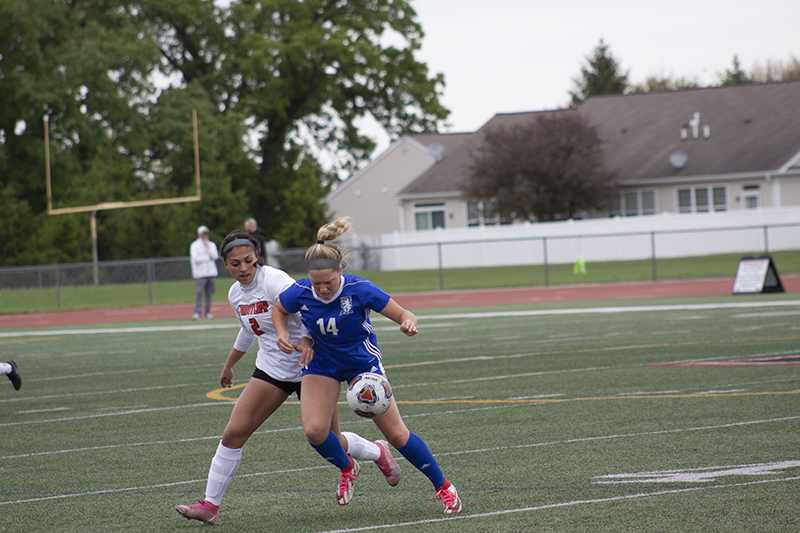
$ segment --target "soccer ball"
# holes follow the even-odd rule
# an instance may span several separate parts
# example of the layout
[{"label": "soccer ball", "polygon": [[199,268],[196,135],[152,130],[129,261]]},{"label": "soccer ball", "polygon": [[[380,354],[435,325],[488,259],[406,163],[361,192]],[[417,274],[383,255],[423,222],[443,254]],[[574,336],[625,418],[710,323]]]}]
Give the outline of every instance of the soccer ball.
[{"label": "soccer ball", "polygon": [[388,381],[383,375],[372,373],[362,373],[355,378],[348,387],[346,395],[349,407],[358,415],[367,418],[372,418],[383,414],[390,406],[392,399],[392,390]]}]

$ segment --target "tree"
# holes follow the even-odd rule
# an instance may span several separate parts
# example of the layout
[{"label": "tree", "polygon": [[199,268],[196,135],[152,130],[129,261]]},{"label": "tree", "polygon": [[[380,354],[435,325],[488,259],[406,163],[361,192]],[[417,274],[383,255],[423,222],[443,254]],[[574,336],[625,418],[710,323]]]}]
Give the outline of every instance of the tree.
[{"label": "tree", "polygon": [[577,106],[592,96],[624,93],[627,87],[628,74],[620,72],[620,65],[610,52],[609,47],[601,39],[591,55],[585,58],[586,62],[581,68],[581,75],[574,79],[575,89],[570,91],[572,107]]},{"label": "tree", "polygon": [[791,54],[789,58],[785,63],[780,60],[767,60],[763,66],[757,62],[751,71],[750,78],[752,81],[762,83],[795,80],[800,79],[800,61]]},{"label": "tree", "polygon": [[726,69],[725,73],[719,75],[720,83],[723,86],[730,86],[735,85],[748,84],[753,82],[742,68],[737,54],[733,56],[731,69]]},{"label": "tree", "polygon": [[509,128],[498,128],[487,132],[481,146],[473,156],[471,174],[466,184],[465,193],[471,199],[478,200],[493,199],[501,217],[529,221],[548,221],[571,218],[582,211],[605,208],[607,199],[616,193],[614,175],[603,169],[603,153],[600,139],[594,127],[575,110],[565,110],[548,114],[540,114],[528,124]]},{"label": "tree", "polygon": [[[442,75],[429,76],[426,65],[413,58],[420,47],[423,33],[412,6],[405,0],[359,0],[344,2],[329,0],[273,0],[261,2],[233,2],[229,9],[214,8],[210,2],[200,0],[178,1],[146,0],[145,16],[155,24],[167,74],[179,75],[185,83],[198,82],[223,112],[234,110],[248,118],[256,142],[254,157],[260,167],[257,175],[242,177],[253,214],[269,235],[298,234],[284,231],[284,225],[294,226],[281,202],[299,192],[287,193],[300,168],[311,167],[322,173],[321,154],[333,155],[334,166],[322,175],[323,184],[335,183],[337,170],[352,171],[372,153],[375,142],[358,132],[357,121],[370,114],[393,136],[409,132],[435,131],[438,122],[449,114],[437,101],[444,83]],[[324,221],[325,213],[318,208],[306,218],[311,230]],[[405,43],[400,48],[386,43],[388,36]],[[327,188],[313,187],[304,191],[324,194]]]},{"label": "tree", "polygon": [[629,87],[630,92],[635,93],[640,93],[661,92],[682,90],[689,89],[694,89],[699,87],[699,83],[695,80],[685,78],[661,77],[652,76],[647,78],[643,84],[636,84]]},{"label": "tree", "polygon": [[[54,207],[194,195],[194,170],[191,111],[198,110],[203,201],[198,203],[99,212],[99,242],[102,259],[184,254],[198,224],[210,225],[213,237],[220,237],[252,215],[285,245],[306,244],[328,215],[321,201],[340,170],[352,170],[369,157],[375,142],[358,132],[358,120],[370,114],[394,136],[409,132],[432,131],[448,113],[439,103],[444,77],[429,75],[426,65],[415,60],[423,34],[415,13],[406,0],[292,0],[236,1],[223,8],[208,0],[100,0],[91,3],[68,0],[23,0],[0,3],[0,194],[6,211],[25,215],[12,219],[23,225],[2,228],[5,234],[36,234],[23,242],[38,248],[0,257],[0,264],[23,264],[35,256],[42,262],[89,259],[89,214],[46,216],[43,114],[49,116]],[[164,78],[173,82],[166,91],[154,83]],[[135,238],[137,228],[147,233]]]},{"label": "tree", "polygon": [[157,50],[144,27],[127,6],[108,1],[87,3],[28,0],[0,4],[0,185],[7,193],[3,199],[3,210],[29,210],[27,220],[11,219],[3,232],[28,236],[22,246],[0,259],[5,264],[85,260],[91,257],[88,215],[64,215],[49,218],[46,214],[44,128],[43,116],[49,117],[53,177],[53,199],[56,206],[67,197],[73,206],[112,200],[126,200],[141,185],[134,174],[134,153],[145,159],[139,139],[144,116],[136,103],[147,101],[154,93],[146,75],[158,61]]}]

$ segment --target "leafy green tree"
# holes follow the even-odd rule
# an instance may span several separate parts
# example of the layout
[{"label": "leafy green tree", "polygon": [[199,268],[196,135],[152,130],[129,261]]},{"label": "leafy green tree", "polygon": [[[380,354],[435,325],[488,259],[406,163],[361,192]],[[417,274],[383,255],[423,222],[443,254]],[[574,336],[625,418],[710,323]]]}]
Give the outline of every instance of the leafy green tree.
[{"label": "leafy green tree", "polygon": [[[34,264],[40,259],[36,254],[36,249],[29,241],[37,239],[37,228],[33,224],[37,218],[33,214],[27,201],[21,201],[16,198],[11,187],[0,188],[0,204],[3,210],[3,222],[0,226],[0,257],[4,258],[3,263],[7,266],[13,266]],[[27,227],[27,231],[22,230]]]},{"label": "leafy green tree", "polygon": [[[437,101],[444,83],[441,75],[430,76],[426,66],[414,58],[424,34],[411,5],[406,0],[353,0],[346,3],[334,0],[270,0],[259,2],[235,2],[226,10],[201,0],[152,0],[143,2],[145,16],[154,23],[167,74],[176,75],[185,83],[199,83],[222,112],[234,110],[246,117],[253,132],[254,160],[259,164],[258,174],[237,177],[246,189],[251,211],[270,236],[280,236],[282,240],[297,232],[284,230],[283,225],[296,226],[285,214],[292,211],[281,203],[300,194],[322,194],[325,187],[311,187],[289,193],[300,169],[311,165],[319,175],[323,167],[317,163],[331,155],[334,164],[320,177],[327,185],[337,180],[336,171],[352,171],[371,154],[376,144],[358,131],[358,121],[371,114],[391,135],[435,130],[438,122],[449,114]],[[318,209],[304,218],[310,231],[325,221],[325,213]],[[302,199],[305,206],[322,199],[318,197]],[[392,42],[403,41],[403,46],[390,45],[389,36]]]},{"label": "leafy green tree", "polygon": [[184,197],[195,195],[195,161],[191,111],[197,110],[202,201],[198,202],[105,211],[101,213],[104,223],[99,225],[98,240],[101,258],[120,259],[130,257],[163,257],[187,255],[189,243],[196,238],[196,227],[203,223],[211,228],[211,238],[219,243],[230,230],[242,227],[248,204],[245,190],[234,185],[235,176],[256,173],[256,165],[242,148],[245,128],[236,112],[219,113],[198,84],[194,83],[184,89],[174,88],[162,92],[148,117],[147,160],[137,169],[143,186],[138,195],[148,199]]},{"label": "leafy green tree", "polygon": [[327,205],[315,199],[329,192],[321,179],[321,170],[308,159],[294,174],[282,192],[281,204],[282,218],[286,221],[275,238],[288,247],[306,247],[316,241],[316,233],[319,225],[314,226],[327,213]]},{"label": "leafy green tree", "polygon": [[[187,196],[195,194],[191,109],[198,111],[202,202],[98,212],[100,259],[184,254],[198,224],[210,225],[213,237],[221,237],[251,215],[286,245],[306,239],[327,217],[321,199],[341,171],[351,171],[368,158],[375,144],[358,131],[358,121],[370,114],[393,135],[432,130],[448,113],[438,102],[444,80],[414,58],[421,45],[422,30],[409,3],[403,0],[304,0],[235,1],[227,8],[205,0],[99,0],[90,3],[65,0],[23,0],[0,3],[0,188],[5,212],[15,212],[15,226],[2,229],[7,234],[37,234],[23,243],[37,250],[20,249],[0,259],[2,264],[90,260],[89,214],[46,216],[43,116],[48,116],[54,208],[112,202]],[[155,83],[166,78],[173,83],[163,92]]]},{"label": "leafy green tree", "polygon": [[44,116],[49,118],[53,171],[60,179],[53,182],[54,192],[77,197],[77,201],[92,202],[109,200],[108,191],[115,185],[123,190],[134,186],[135,179],[120,162],[120,153],[137,151],[142,116],[132,104],[132,94],[144,99],[154,93],[146,77],[158,58],[152,40],[138,38],[145,30],[133,15],[115,2],[71,3],[30,0],[26,2],[4,2],[0,8],[0,24],[7,26],[0,31],[4,37],[0,44],[3,104],[0,108],[0,128],[4,133],[3,150],[9,163],[2,174],[38,212],[44,205]]},{"label": "leafy green tree", "polygon": [[566,110],[548,114],[539,114],[530,123],[509,128],[498,128],[487,132],[481,146],[473,156],[471,172],[464,191],[469,198],[476,200],[492,200],[501,218],[531,221],[548,221],[572,218],[584,211],[601,210],[607,208],[607,201],[617,190],[614,174],[604,170],[604,158],[601,141],[594,127],[575,110]]},{"label": "leafy green tree", "polygon": [[[4,198],[3,210],[28,207],[30,219],[23,225],[4,228],[13,233],[36,234],[14,253],[1,259],[5,264],[19,264],[28,260],[47,262],[85,260],[91,257],[88,218],[84,215],[46,216],[44,118],[48,116],[53,176],[53,202],[56,207],[122,199],[138,185],[132,171],[130,154],[137,151],[142,114],[134,103],[153,94],[146,75],[158,61],[157,50],[144,27],[131,10],[118,2],[104,1],[82,3],[27,0],[0,4],[0,185],[12,194]],[[75,240],[84,240],[84,246],[78,246]]]},{"label": "leafy green tree", "polygon": [[581,67],[580,77],[573,79],[575,89],[570,92],[572,107],[577,106],[592,96],[624,93],[628,84],[628,73],[622,73],[619,63],[610,52],[609,47],[601,39],[591,55],[585,58],[586,62]]}]

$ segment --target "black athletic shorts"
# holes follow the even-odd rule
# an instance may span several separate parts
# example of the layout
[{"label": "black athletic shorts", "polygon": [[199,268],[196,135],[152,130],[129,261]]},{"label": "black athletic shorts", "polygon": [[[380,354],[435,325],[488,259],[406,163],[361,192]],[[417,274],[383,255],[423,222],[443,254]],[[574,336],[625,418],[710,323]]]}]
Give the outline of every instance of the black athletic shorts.
[{"label": "black athletic shorts", "polygon": [[270,376],[262,370],[255,368],[252,377],[262,380],[279,388],[288,394],[297,393],[298,398],[300,398],[300,394],[301,382],[292,382],[280,381]]}]

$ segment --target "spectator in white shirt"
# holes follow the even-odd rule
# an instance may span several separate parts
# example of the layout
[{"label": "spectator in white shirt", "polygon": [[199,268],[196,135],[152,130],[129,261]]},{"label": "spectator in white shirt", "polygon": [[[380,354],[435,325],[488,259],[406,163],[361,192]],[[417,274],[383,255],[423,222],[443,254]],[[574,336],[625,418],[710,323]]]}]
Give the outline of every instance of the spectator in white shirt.
[{"label": "spectator in white shirt", "polygon": [[213,316],[210,311],[215,284],[215,279],[218,274],[216,262],[219,256],[216,244],[209,239],[209,227],[202,225],[197,228],[198,238],[191,244],[190,249],[192,275],[196,282],[196,290],[193,319],[197,320],[204,314],[206,318],[212,320]]}]

